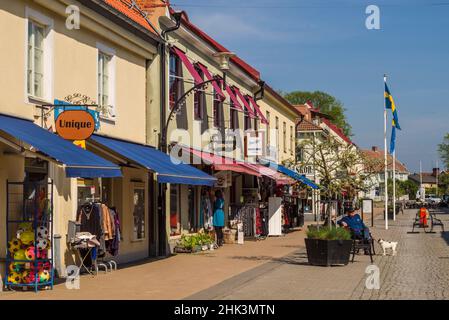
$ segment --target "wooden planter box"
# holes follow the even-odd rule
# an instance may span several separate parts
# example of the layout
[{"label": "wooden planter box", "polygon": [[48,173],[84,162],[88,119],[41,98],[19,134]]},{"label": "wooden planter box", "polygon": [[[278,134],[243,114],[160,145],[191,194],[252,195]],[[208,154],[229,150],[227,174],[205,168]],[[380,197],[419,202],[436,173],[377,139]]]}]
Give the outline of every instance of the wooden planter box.
[{"label": "wooden planter box", "polygon": [[350,254],[352,246],[352,240],[331,240],[309,239],[306,238],[305,241],[307,252],[308,260],[311,265],[323,266],[342,265],[347,265],[349,262]]}]

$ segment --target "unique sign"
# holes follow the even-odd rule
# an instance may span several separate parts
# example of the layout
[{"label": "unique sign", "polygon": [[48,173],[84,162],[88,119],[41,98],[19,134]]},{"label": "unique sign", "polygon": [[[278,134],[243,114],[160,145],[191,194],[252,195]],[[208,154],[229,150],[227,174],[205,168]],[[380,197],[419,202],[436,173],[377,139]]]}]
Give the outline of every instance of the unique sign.
[{"label": "unique sign", "polygon": [[89,112],[81,110],[69,110],[61,113],[57,118],[55,122],[56,131],[58,135],[67,140],[85,140],[89,138],[94,132],[95,128],[95,120]]}]

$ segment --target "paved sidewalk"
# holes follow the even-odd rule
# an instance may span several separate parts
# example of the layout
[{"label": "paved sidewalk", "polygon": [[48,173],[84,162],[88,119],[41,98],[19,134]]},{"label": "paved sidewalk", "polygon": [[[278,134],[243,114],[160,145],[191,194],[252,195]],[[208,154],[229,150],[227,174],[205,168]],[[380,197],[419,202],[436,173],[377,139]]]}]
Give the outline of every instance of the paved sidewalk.
[{"label": "paved sidewalk", "polygon": [[56,285],[52,291],[42,291],[37,294],[29,292],[6,292],[0,293],[0,300],[7,299],[181,299],[208,288],[234,276],[262,265],[269,261],[283,257],[297,250],[304,245],[304,231],[295,231],[281,237],[273,237],[260,241],[245,241],[245,245],[227,245],[217,250],[211,252],[195,254],[181,254],[155,261],[143,261],[140,265],[130,266],[107,274],[101,273],[97,277],[81,276],[81,290],[67,290],[64,284]]},{"label": "paved sidewalk", "polygon": [[[247,299],[251,300],[268,299],[411,299],[449,299],[449,238],[447,233],[441,233],[439,227],[436,234],[407,234],[411,226],[416,210],[407,210],[404,215],[398,215],[397,221],[389,221],[390,225],[389,230],[384,230],[385,224],[380,215],[375,218],[375,226],[371,230],[374,237],[399,242],[397,256],[382,256],[380,248],[376,243],[376,255],[374,263],[380,270],[380,290],[369,290],[365,288],[366,277],[365,270],[371,264],[368,256],[360,255],[356,256],[355,262],[343,267],[320,267],[308,265],[306,252],[303,248],[288,256],[281,259],[277,259],[268,264],[248,271],[208,289],[188,297],[188,299]],[[437,215],[449,227],[449,212]]]}]

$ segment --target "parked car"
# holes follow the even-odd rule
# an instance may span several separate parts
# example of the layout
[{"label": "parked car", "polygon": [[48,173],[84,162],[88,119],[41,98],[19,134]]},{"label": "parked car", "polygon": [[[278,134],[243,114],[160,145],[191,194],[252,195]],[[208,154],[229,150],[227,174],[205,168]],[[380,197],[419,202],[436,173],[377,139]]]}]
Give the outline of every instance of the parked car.
[{"label": "parked car", "polygon": [[426,195],[425,199],[428,203],[433,204],[438,204],[443,200],[435,195],[429,194],[431,195]]}]

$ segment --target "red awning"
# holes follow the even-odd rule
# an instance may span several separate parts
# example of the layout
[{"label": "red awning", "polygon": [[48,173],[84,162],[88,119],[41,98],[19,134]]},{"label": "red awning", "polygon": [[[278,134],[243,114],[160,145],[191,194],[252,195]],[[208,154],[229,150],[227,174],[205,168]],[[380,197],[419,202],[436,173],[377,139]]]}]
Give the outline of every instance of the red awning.
[{"label": "red awning", "polygon": [[249,164],[242,162],[236,161],[230,158],[224,157],[206,152],[204,152],[190,148],[182,148],[186,151],[193,155],[202,159],[205,164],[210,165],[216,170],[221,171],[231,171],[260,177],[261,174],[254,165]]},{"label": "red awning", "polygon": [[179,49],[175,47],[173,47],[174,50],[177,55],[181,60],[192,76],[194,78],[195,84],[198,84],[203,82],[203,80],[193,65],[189,60],[185,54],[184,52],[183,52]]},{"label": "red awning", "polygon": [[[205,66],[200,63],[198,63],[198,65],[208,80],[212,80],[213,78],[212,74],[209,71],[206,66]],[[217,82],[213,81],[215,82],[212,82],[212,85],[215,90],[216,93],[222,97],[222,101],[223,100],[227,99]]]},{"label": "red awning", "polygon": [[243,104],[247,110],[250,116],[250,117],[255,118],[256,116],[256,115],[252,109],[249,103],[248,102],[237,87],[234,87],[235,92],[236,94],[240,99],[243,103]]},{"label": "red awning", "polygon": [[257,105],[256,101],[252,97],[248,95],[248,98],[252,104],[256,112],[260,118],[262,123],[267,124],[269,123],[261,111],[259,106]]},{"label": "red awning", "polygon": [[226,83],[226,91],[230,97],[233,103],[235,108],[241,110],[239,111],[243,111],[243,108],[235,95],[232,91],[232,89]]},{"label": "red awning", "polygon": [[277,185],[292,185],[296,183],[297,182],[293,179],[284,175],[281,173],[268,167],[258,164],[257,166],[260,173],[264,176],[266,176],[274,180],[275,180]]}]

